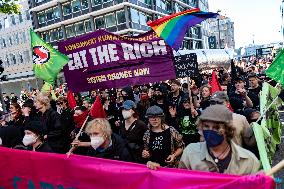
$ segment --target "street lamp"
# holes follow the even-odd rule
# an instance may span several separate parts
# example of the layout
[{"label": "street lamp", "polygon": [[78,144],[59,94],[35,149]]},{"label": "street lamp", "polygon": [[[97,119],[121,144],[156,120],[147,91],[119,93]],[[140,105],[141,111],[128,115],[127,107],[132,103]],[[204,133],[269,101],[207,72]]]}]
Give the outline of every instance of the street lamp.
[{"label": "street lamp", "polygon": [[[221,44],[220,31],[220,23],[219,19],[220,21],[219,17],[220,19],[219,15],[217,18],[218,30],[218,37],[219,45],[219,49],[221,49]],[[220,10],[218,10],[217,13],[220,14],[218,13],[222,11]]]}]

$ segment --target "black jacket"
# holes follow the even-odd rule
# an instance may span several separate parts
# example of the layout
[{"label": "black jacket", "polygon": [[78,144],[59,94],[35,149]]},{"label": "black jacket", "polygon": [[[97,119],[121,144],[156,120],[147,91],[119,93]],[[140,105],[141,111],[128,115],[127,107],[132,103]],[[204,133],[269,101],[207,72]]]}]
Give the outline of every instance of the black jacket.
[{"label": "black jacket", "polygon": [[[53,152],[52,148],[48,145],[49,144],[45,142],[41,144],[35,148],[35,151],[38,152],[46,152],[53,153]],[[32,149],[33,149],[31,145],[30,147],[29,145],[28,150],[32,151]]]},{"label": "black jacket", "polygon": [[63,127],[60,119],[60,115],[57,112],[50,108],[51,109],[46,110],[46,112],[40,116],[40,119],[43,127],[44,133],[44,135],[47,135],[47,137],[46,141],[50,146],[53,150],[55,152],[60,153],[64,153],[63,150],[64,146]]},{"label": "black jacket", "polygon": [[130,162],[134,160],[133,159],[129,151],[127,146],[127,142],[124,140],[118,135],[113,133],[111,137],[112,143],[112,145],[103,151],[99,151],[98,149],[95,150],[94,148],[90,147],[88,152],[88,156],[90,156],[108,159],[118,160]]}]

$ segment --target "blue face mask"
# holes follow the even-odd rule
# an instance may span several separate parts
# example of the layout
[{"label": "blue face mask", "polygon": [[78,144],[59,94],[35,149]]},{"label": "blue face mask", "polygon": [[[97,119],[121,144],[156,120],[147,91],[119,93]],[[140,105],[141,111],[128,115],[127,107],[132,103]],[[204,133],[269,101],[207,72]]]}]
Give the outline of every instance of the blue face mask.
[{"label": "blue face mask", "polygon": [[207,145],[209,147],[215,147],[221,144],[224,140],[224,136],[219,134],[217,131],[211,130],[203,130],[203,134]]}]

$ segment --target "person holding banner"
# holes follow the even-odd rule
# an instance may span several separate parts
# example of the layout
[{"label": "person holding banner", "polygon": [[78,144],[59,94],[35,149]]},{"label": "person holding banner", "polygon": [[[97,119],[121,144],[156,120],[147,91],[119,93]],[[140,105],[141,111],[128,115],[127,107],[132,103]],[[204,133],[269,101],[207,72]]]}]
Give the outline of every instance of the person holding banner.
[{"label": "person holding banner", "polygon": [[129,151],[127,146],[127,142],[124,140],[118,135],[114,133],[112,133],[111,127],[109,123],[106,119],[101,118],[97,118],[88,123],[88,124],[85,130],[85,132],[89,135],[91,142],[90,141],[91,148],[90,146],[87,155],[95,157],[125,161],[130,162],[134,161]]},{"label": "person holding banner", "polygon": [[253,174],[259,171],[260,165],[258,160],[253,153],[235,144],[232,140],[233,139],[235,130],[232,124],[233,119],[232,112],[227,109],[224,105],[217,105],[219,104],[210,106],[203,111],[198,119],[197,124],[202,131],[202,133],[205,139],[205,142],[193,143],[188,145],[185,149],[182,155],[181,159],[179,163],[179,168],[212,172],[216,172],[229,174],[246,175]]},{"label": "person holding banner", "polygon": [[146,131],[143,138],[144,142],[144,149],[142,153],[142,157],[148,160],[147,167],[151,169],[155,169],[160,166],[165,167],[165,166],[170,167],[174,167],[177,162],[177,160],[182,153],[184,146],[183,140],[182,139],[182,135],[173,127],[165,124],[165,119],[163,110],[157,106],[151,106],[146,112],[146,116],[149,121],[149,125],[150,129]]}]

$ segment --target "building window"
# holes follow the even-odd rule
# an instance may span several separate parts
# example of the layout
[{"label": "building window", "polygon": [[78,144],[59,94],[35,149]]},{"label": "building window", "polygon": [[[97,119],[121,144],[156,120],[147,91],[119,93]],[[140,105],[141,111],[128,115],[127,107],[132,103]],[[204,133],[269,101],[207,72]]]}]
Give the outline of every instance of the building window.
[{"label": "building window", "polygon": [[116,12],[117,18],[117,24],[121,24],[126,23],[125,11],[123,10],[121,11]]},{"label": "building window", "polygon": [[17,61],[16,63],[16,58],[14,54],[10,54],[10,59],[12,64],[15,65],[16,65]]},{"label": "building window", "polygon": [[132,22],[137,23],[139,23],[139,14],[137,10],[135,9],[130,9],[131,18]]},{"label": "building window", "polygon": [[69,3],[67,3],[63,4],[63,13],[64,17],[66,15],[68,15],[72,13],[72,9],[70,1]]},{"label": "building window", "polygon": [[6,42],[4,38],[2,40],[2,46],[5,47],[6,47]]},{"label": "building window", "polygon": [[19,23],[22,23],[23,21],[22,14],[20,14],[18,15],[19,19]]},{"label": "building window", "polygon": [[99,17],[95,19],[96,30],[97,29],[104,28],[105,26],[104,27],[105,22],[104,24],[104,18],[103,17]]},{"label": "building window", "polygon": [[81,7],[80,0],[76,0],[72,2],[73,13],[76,12],[80,11]]},{"label": "building window", "polygon": [[26,19],[28,20],[32,19],[30,17],[30,13],[27,9],[26,12]]},{"label": "building window", "polygon": [[24,58],[26,62],[29,62],[30,60],[30,52],[31,51],[28,50],[24,51],[23,55],[24,53]]},{"label": "building window", "polygon": [[140,23],[142,25],[148,26],[147,25],[147,18],[145,14],[141,12],[139,13]]},{"label": "building window", "polygon": [[59,7],[54,7],[53,11],[53,15],[54,19],[60,18],[60,14]]},{"label": "building window", "polygon": [[76,35],[80,35],[85,33],[85,31],[84,22],[80,22],[75,24],[75,29]]},{"label": "building window", "polygon": [[101,0],[92,0],[93,4],[93,6],[101,5]]},{"label": "building window", "polygon": [[170,2],[166,0],[165,2],[165,6],[167,7],[165,7],[167,12],[171,13],[172,11],[171,3]]},{"label": "building window", "polygon": [[4,28],[9,28],[10,26],[9,20],[6,16],[6,18],[4,18]]},{"label": "building window", "polygon": [[27,39],[26,37],[26,33],[24,32],[22,32],[22,39],[23,43],[26,43]]},{"label": "building window", "polygon": [[0,30],[3,28],[2,21],[1,19],[0,22]]},{"label": "building window", "polygon": [[74,25],[68,25],[70,26],[65,26],[66,33],[66,37],[69,38],[75,36],[75,32]]},{"label": "building window", "polygon": [[17,33],[14,38],[14,41],[17,46],[19,43],[19,37],[18,33]]},{"label": "building window", "polygon": [[58,39],[58,34],[57,30],[51,30],[50,33],[50,42],[57,41]]},{"label": "building window", "polygon": [[47,21],[49,21],[53,20],[54,15],[53,14],[53,9],[52,8],[47,10],[46,11],[46,15]]},{"label": "building window", "polygon": [[6,55],[6,64],[8,68],[10,65],[9,57],[10,56]]},{"label": "building window", "polygon": [[87,9],[89,7],[88,2],[88,0],[82,0],[82,9]]},{"label": "building window", "polygon": [[15,16],[13,14],[11,17],[11,23],[14,25],[16,25]]},{"label": "building window", "polygon": [[12,38],[10,37],[8,39],[9,45],[10,47],[13,43],[12,42]]},{"label": "building window", "polygon": [[62,39],[63,39],[63,31],[60,27],[58,30],[58,36],[59,40]]},{"label": "building window", "polygon": [[105,16],[106,24],[106,28],[111,27],[116,25],[116,23],[115,14],[113,13],[111,14],[109,14]]},{"label": "building window", "polygon": [[90,20],[86,20],[88,21],[85,21],[85,31],[88,32],[92,31],[91,24]]},{"label": "building window", "polygon": [[45,22],[46,21],[46,17],[44,12],[40,12],[39,14],[38,12],[38,20],[39,24],[41,24]]},{"label": "building window", "polygon": [[49,42],[50,41],[50,37],[49,32],[43,32],[42,34],[42,38],[45,42]]},{"label": "building window", "polygon": [[19,64],[22,64],[23,62],[23,58],[22,54],[19,53],[19,57],[18,61],[19,59]]}]

